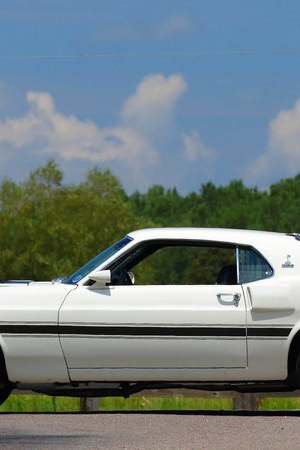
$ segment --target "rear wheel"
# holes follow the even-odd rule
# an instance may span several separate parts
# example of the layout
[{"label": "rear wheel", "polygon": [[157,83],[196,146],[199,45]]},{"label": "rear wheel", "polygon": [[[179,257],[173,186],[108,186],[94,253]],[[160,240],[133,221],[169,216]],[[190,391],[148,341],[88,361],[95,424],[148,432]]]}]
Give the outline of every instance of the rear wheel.
[{"label": "rear wheel", "polygon": [[6,365],[2,349],[0,346],[0,405],[4,403],[9,396],[11,392],[14,387],[14,384],[9,381],[6,369]]},{"label": "rear wheel", "polygon": [[10,382],[6,381],[8,382],[1,382],[0,385],[0,405],[4,403],[7,399],[11,393],[13,386]]},{"label": "rear wheel", "polygon": [[[300,387],[300,354],[298,349],[299,345],[299,336],[297,340],[298,341],[294,341],[290,349],[289,355],[288,368],[288,375],[287,380],[286,380],[289,387],[293,389],[299,389]],[[296,346],[294,342],[296,342]]]},{"label": "rear wheel", "polygon": [[294,377],[294,379],[293,379],[295,387],[299,389],[300,385],[300,352],[297,357],[295,368]]}]

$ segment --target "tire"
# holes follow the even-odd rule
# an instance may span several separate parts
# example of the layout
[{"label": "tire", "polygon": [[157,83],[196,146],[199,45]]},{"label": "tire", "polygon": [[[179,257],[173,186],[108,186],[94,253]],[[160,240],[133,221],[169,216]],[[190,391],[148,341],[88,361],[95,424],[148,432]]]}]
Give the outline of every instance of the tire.
[{"label": "tire", "polygon": [[14,384],[9,381],[6,369],[5,359],[3,353],[1,346],[0,349],[0,405],[4,403],[6,401],[14,387]]},{"label": "tire", "polygon": [[300,353],[296,354],[296,352],[293,352],[292,356],[290,359],[288,370],[288,374],[287,381],[288,386],[293,389],[299,389],[300,387]]},{"label": "tire", "polygon": [[11,392],[13,388],[12,384],[9,382],[1,382],[0,385],[0,405],[2,405],[7,399],[11,393]]}]

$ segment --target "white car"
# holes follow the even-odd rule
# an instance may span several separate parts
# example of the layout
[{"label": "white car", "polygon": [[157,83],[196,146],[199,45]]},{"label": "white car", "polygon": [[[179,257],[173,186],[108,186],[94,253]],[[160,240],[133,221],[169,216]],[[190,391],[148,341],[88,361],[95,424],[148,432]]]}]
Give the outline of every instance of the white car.
[{"label": "white car", "polygon": [[51,395],[99,397],[116,395],[126,397],[145,389],[176,388],[216,390],[228,389],[243,392],[293,390],[300,387],[300,235],[246,230],[191,228],[152,228],[132,232],[97,256],[68,278],[48,282],[20,281],[3,281],[0,285],[0,360],[1,402],[5,400],[13,389],[31,390]]}]

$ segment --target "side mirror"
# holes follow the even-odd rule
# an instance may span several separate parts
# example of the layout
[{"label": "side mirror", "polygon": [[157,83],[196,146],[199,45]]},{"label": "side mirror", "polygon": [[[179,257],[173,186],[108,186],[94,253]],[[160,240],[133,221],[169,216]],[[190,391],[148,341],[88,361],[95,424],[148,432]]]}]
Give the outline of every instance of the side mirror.
[{"label": "side mirror", "polygon": [[94,281],[97,283],[93,285],[91,286],[93,287],[107,287],[107,286],[111,281],[111,271],[109,270],[103,270],[99,271],[95,270],[97,271],[92,271],[88,276],[89,279]]}]

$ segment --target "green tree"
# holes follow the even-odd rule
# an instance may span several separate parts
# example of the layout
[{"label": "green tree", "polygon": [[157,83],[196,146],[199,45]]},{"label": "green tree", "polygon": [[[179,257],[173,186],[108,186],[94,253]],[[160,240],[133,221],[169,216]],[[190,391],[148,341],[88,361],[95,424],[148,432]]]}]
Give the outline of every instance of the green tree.
[{"label": "green tree", "polygon": [[110,171],[95,168],[88,173],[85,181],[77,186],[63,186],[62,181],[63,175],[52,159],[45,167],[39,168],[30,174],[29,179],[19,185],[5,179],[0,188],[1,251],[0,267],[2,279],[12,278],[33,279],[37,280],[50,279],[58,275],[70,274],[96,254],[131,230],[149,225],[149,221],[145,221],[135,215],[118,180]]},{"label": "green tree", "polygon": [[300,173],[293,178],[284,179],[270,186],[268,201],[264,210],[263,217],[263,221],[267,229],[275,231],[290,232],[296,232],[300,231]]},{"label": "green tree", "polygon": [[[140,228],[158,226],[181,226],[243,228],[279,231],[300,231],[300,174],[293,178],[284,179],[270,187],[269,191],[260,191],[256,188],[246,188],[241,180],[233,180],[226,186],[216,186],[211,182],[201,185],[199,192],[192,192],[185,196],[180,196],[176,189],[166,189],[160,185],[154,185],[144,194],[137,192],[128,197],[118,179],[110,170],[96,167],[88,172],[83,182],[76,185],[67,185],[63,183],[63,174],[54,160],[50,160],[44,167],[39,167],[29,175],[28,179],[18,184],[7,178],[0,183],[0,279],[16,278],[42,280],[65,274],[70,274],[106,247],[132,230]],[[143,275],[145,283],[152,276],[156,281],[159,274],[163,274],[170,269],[167,261],[159,257],[154,268],[149,266]],[[176,260],[177,268],[182,265],[182,254]]]},{"label": "green tree", "polygon": [[190,224],[187,220],[188,216],[184,197],[180,196],[175,188],[166,190],[162,185],[154,185],[144,194],[137,192],[134,193],[128,198],[133,206],[135,213],[143,216],[152,221],[158,226],[186,226]]},{"label": "green tree", "polygon": [[193,203],[191,211],[192,223],[195,226],[233,228],[258,229],[262,228],[261,217],[261,208],[268,193],[260,191],[255,188],[246,188],[241,180],[234,180],[228,184],[230,185],[217,187],[211,182],[205,184],[201,186],[200,193],[197,201],[192,194]]}]

